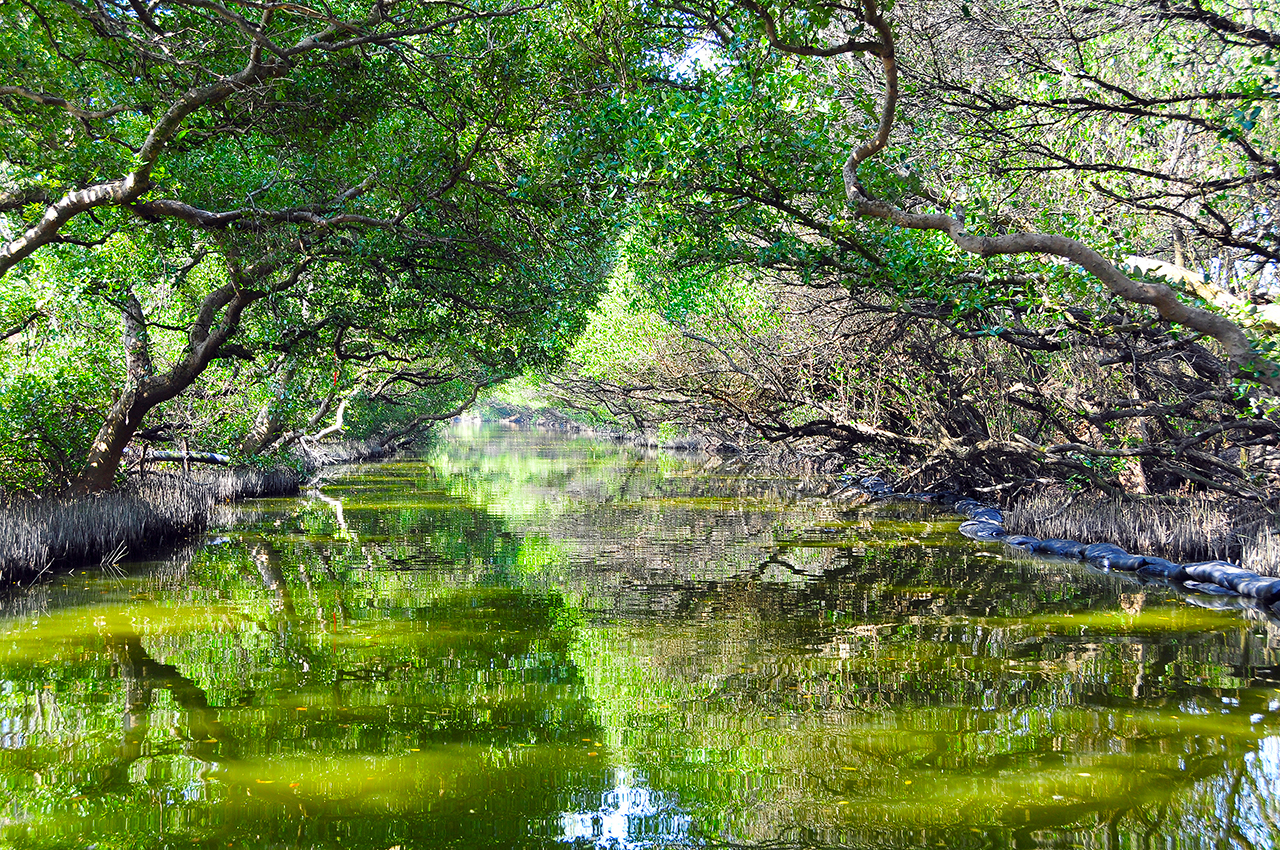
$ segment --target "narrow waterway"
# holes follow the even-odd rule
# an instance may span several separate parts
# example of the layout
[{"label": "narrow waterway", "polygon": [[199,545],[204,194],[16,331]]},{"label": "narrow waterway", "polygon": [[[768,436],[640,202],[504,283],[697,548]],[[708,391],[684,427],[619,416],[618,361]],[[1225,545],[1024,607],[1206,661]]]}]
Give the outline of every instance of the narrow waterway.
[{"label": "narrow waterway", "polygon": [[786,484],[723,473],[710,462],[531,431],[457,429],[427,456],[341,471],[309,497],[245,504],[228,528],[164,562],[129,565],[120,575],[77,571],[4,601],[0,611],[0,848],[211,848],[806,847],[1275,847],[1280,841],[1280,634],[1267,620],[1193,606],[1170,591],[1075,565],[1036,561],[956,535],[957,518],[909,503],[850,510],[785,498]]}]

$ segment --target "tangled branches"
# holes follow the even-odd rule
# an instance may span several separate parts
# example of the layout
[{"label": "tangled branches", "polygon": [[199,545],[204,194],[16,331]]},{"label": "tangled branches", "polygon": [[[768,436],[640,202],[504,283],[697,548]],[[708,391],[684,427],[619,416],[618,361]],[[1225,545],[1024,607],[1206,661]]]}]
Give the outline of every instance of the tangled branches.
[{"label": "tangled branches", "polygon": [[602,380],[580,364],[555,380],[559,395],[573,406],[605,412],[641,428],[675,420],[701,431],[722,451],[743,450],[757,440],[809,451],[818,446],[849,466],[891,465],[899,478],[928,486],[1002,488],[1047,476],[1084,480],[1105,492],[1167,493],[1187,488],[1216,490],[1254,501],[1266,501],[1280,470],[1276,448],[1279,428],[1269,417],[1248,415],[1248,403],[1234,392],[1226,365],[1194,337],[1176,334],[1160,320],[1130,315],[1091,316],[1078,309],[1060,313],[1053,322],[1011,309],[997,331],[926,302],[904,304],[884,297],[774,283],[768,310],[743,310],[722,299],[715,311],[690,324],[669,323],[650,353]]}]

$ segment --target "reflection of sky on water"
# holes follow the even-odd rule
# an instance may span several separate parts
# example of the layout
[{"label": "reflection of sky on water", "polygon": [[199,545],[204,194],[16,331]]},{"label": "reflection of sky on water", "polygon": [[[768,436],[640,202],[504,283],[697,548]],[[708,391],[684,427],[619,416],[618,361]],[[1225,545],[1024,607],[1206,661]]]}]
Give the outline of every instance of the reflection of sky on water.
[{"label": "reflection of sky on water", "polygon": [[[1280,736],[1273,735],[1259,740],[1257,751],[1245,756],[1244,776],[1240,780],[1238,794],[1227,793],[1221,798],[1219,814],[1226,824],[1234,823],[1252,847],[1273,847],[1280,843]],[[1225,779],[1229,785],[1236,785],[1229,779]]]},{"label": "reflection of sky on water", "polygon": [[613,777],[614,787],[600,794],[582,794],[575,802],[579,810],[560,814],[560,842],[618,850],[688,842],[692,819],[672,797],[646,786],[643,774],[626,768],[616,768]]}]

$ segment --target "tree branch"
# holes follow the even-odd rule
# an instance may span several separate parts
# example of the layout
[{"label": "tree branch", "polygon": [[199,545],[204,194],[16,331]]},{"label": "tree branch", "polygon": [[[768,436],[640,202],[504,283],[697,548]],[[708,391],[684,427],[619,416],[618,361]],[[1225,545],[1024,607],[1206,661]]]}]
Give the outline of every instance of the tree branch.
[{"label": "tree branch", "polygon": [[0,97],[7,96],[21,97],[41,105],[57,107],[84,121],[92,121],[104,119],[132,108],[124,105],[116,105],[105,110],[95,111],[85,110],[60,97],[33,91],[21,86],[0,86]]}]

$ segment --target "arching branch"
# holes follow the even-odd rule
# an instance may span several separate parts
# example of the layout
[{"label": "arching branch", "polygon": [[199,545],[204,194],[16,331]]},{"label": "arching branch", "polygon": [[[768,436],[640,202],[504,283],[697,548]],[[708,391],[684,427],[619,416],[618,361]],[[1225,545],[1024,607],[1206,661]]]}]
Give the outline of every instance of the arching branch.
[{"label": "arching branch", "polygon": [[[1243,328],[1223,315],[1183,303],[1171,287],[1162,283],[1130,278],[1111,261],[1081,241],[1063,235],[1028,232],[983,237],[965,231],[961,222],[949,215],[912,213],[868,196],[857,179],[858,167],[886,147],[896,114],[899,89],[892,30],[879,11],[876,0],[863,0],[863,19],[877,31],[882,43],[874,52],[880,57],[887,84],[876,135],[858,147],[849,157],[842,168],[847,200],[858,217],[883,220],[910,230],[936,231],[945,235],[960,249],[984,258],[1000,255],[1036,254],[1056,256],[1069,261],[1101,280],[1111,293],[1131,303],[1152,306],[1162,318],[1214,338],[1222,346],[1235,375],[1280,393],[1280,365],[1259,355]],[[767,33],[770,29],[770,18],[763,18]]]},{"label": "arching branch", "polygon": [[1057,234],[1015,233],[998,236],[981,236],[966,232],[958,220],[948,215],[909,213],[886,203],[855,195],[849,198],[859,216],[884,220],[911,230],[925,230],[943,233],[962,250],[985,258],[999,255],[1046,254],[1069,260],[1104,283],[1113,294],[1131,303],[1151,306],[1166,320],[1203,333],[1218,341],[1237,375],[1280,392],[1280,366],[1257,355],[1249,338],[1238,325],[1222,315],[1183,303],[1172,288],[1166,284],[1129,278],[1105,257],[1079,240]]}]

